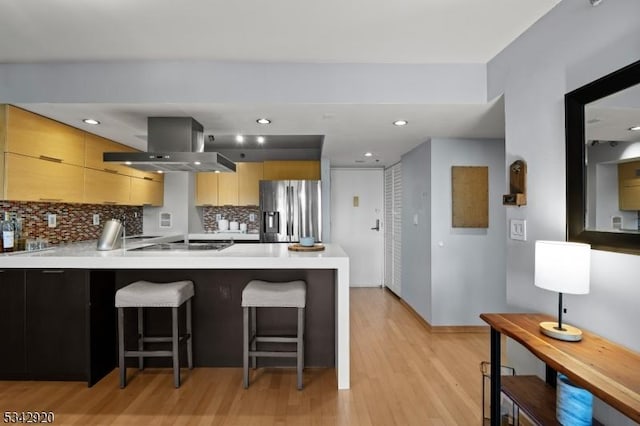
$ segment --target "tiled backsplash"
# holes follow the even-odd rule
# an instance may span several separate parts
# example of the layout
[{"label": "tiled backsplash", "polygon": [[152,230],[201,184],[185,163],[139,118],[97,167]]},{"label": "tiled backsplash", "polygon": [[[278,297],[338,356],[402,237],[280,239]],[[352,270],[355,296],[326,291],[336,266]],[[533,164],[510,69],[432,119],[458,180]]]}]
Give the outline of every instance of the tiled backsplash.
[{"label": "tiled backsplash", "polygon": [[[7,211],[17,213],[23,220],[23,232],[26,238],[47,238],[50,244],[55,244],[96,239],[100,236],[105,221],[113,218],[124,219],[126,224],[126,233],[129,235],[142,234],[142,207],[136,206],[119,206],[95,204],[79,204],[32,202],[0,201],[0,210],[2,214]],[[57,224],[56,228],[48,228],[47,214],[56,214]],[[93,214],[100,214],[100,225],[93,225]]]},{"label": "tiled backsplash", "polygon": [[[247,224],[247,232],[252,233],[257,233],[259,230],[259,206],[243,206],[239,207],[233,206],[205,206],[203,209],[203,224],[206,231],[217,231],[218,227],[216,219],[216,214],[221,214],[222,218]],[[253,213],[255,221],[251,222],[249,216]]]}]

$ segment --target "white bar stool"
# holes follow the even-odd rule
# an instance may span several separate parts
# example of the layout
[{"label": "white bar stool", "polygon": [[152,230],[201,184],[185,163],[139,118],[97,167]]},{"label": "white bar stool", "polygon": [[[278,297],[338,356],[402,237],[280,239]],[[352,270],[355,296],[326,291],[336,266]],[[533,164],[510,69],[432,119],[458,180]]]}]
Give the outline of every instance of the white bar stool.
[{"label": "white bar stool", "polygon": [[[256,357],[292,357],[297,358],[297,389],[301,390],[303,386],[304,342],[304,320],[306,300],[306,283],[302,280],[287,282],[268,282],[257,280],[252,280],[245,287],[242,293],[243,321],[243,385],[245,389],[249,387],[249,357],[252,361],[252,367],[256,368]],[[297,333],[295,337],[285,336],[257,336],[256,321],[256,308],[297,308]],[[257,342],[282,343],[296,343],[296,351],[257,351]]]},{"label": "white bar stool", "polygon": [[[164,283],[156,283],[144,281],[137,281],[118,290],[115,296],[115,306],[118,311],[118,339],[120,379],[120,387],[124,388],[126,384],[126,374],[125,357],[137,357],[139,361],[139,369],[143,371],[144,365],[143,361],[144,357],[173,357],[174,384],[177,389],[180,385],[179,343],[186,342],[187,346],[188,369],[193,369],[191,299],[194,295],[194,286],[192,281],[183,281]],[[172,308],[172,335],[168,337],[144,337],[143,308]],[[138,350],[125,350],[124,331],[124,308],[137,308],[138,340]],[[186,334],[180,336],[178,329],[178,308],[186,301]],[[144,350],[144,342],[172,342],[172,350]]]}]

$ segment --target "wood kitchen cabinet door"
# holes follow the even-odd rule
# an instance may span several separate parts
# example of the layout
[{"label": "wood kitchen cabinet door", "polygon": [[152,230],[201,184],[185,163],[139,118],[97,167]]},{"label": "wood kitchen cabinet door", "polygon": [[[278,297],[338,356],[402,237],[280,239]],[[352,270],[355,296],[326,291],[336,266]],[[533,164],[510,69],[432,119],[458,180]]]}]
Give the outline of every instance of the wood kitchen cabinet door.
[{"label": "wood kitchen cabinet door", "polygon": [[264,180],[320,180],[320,161],[264,161]]},{"label": "wood kitchen cabinet door", "polygon": [[214,206],[218,205],[218,174],[214,172],[200,172],[196,174],[196,205],[203,206]]},{"label": "wood kitchen cabinet door", "polygon": [[15,379],[27,379],[25,337],[25,277],[24,270],[0,270],[0,298],[3,302],[3,307],[0,311],[0,334],[3,340],[0,352],[0,380]]},{"label": "wood kitchen cabinet door", "polygon": [[84,203],[95,204],[111,204],[126,205],[130,204],[131,182],[132,177],[120,175],[116,173],[108,172],[85,168],[84,177]]},{"label": "wood kitchen cabinet door", "polygon": [[27,111],[11,106],[6,106],[6,139],[5,152],[15,153],[38,158],[48,158],[63,163],[84,166],[85,158],[85,132],[75,128]]},{"label": "wood kitchen cabinet door", "polygon": [[135,149],[117,143],[102,137],[88,133],[86,133],[85,167],[110,172],[114,172],[129,176],[132,175],[130,167],[115,163],[103,162],[103,152],[135,152]]},{"label": "wood kitchen cabinet door", "polygon": [[16,201],[42,201],[79,203],[83,201],[84,167],[51,161],[10,153],[5,153],[5,199]]},{"label": "wood kitchen cabinet door", "polygon": [[90,133],[86,133],[85,167],[109,172],[116,172],[123,175],[154,180],[158,182],[163,182],[163,176],[157,173],[141,171],[123,164],[107,162],[102,161],[104,152],[140,152],[136,149]]},{"label": "wood kitchen cabinet door", "polygon": [[143,179],[131,177],[130,205],[142,205],[163,206],[164,187],[163,183],[144,178]]},{"label": "wood kitchen cabinet door", "polygon": [[218,173],[218,205],[222,206],[227,205],[238,206],[238,185],[239,181],[237,172],[235,173]]},{"label": "wood kitchen cabinet door", "polygon": [[238,205],[243,206],[255,206],[259,205],[259,181],[263,179],[264,173],[263,163],[259,162],[246,162],[242,163],[237,163],[238,187]]}]

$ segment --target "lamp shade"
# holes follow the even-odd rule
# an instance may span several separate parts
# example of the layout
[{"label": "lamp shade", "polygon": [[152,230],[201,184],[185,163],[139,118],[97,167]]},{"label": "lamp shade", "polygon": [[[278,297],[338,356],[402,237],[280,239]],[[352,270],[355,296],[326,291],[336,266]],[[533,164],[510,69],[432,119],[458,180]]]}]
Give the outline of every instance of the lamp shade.
[{"label": "lamp shade", "polygon": [[589,292],[590,274],[590,245],[581,243],[554,241],[535,241],[535,271],[534,282],[537,287],[561,293],[576,294],[585,294]]}]

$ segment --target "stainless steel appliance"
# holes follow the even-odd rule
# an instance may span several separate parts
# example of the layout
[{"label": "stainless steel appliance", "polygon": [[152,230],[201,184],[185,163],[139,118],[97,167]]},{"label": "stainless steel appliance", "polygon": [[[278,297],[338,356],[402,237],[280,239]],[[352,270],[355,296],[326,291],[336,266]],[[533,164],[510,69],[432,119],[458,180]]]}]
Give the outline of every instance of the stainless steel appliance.
[{"label": "stainless steel appliance", "polygon": [[161,171],[165,172],[180,171],[205,172],[212,171],[235,172],[236,168],[235,163],[217,152],[204,152],[204,141],[203,126],[191,117],[148,117],[148,141],[147,152],[109,152],[103,154],[103,161],[125,164],[130,167],[149,172]]},{"label": "stainless steel appliance", "polygon": [[286,181],[260,181],[260,242],[299,242],[300,237],[314,237],[316,241],[321,241],[321,182],[317,180],[290,180]]}]

